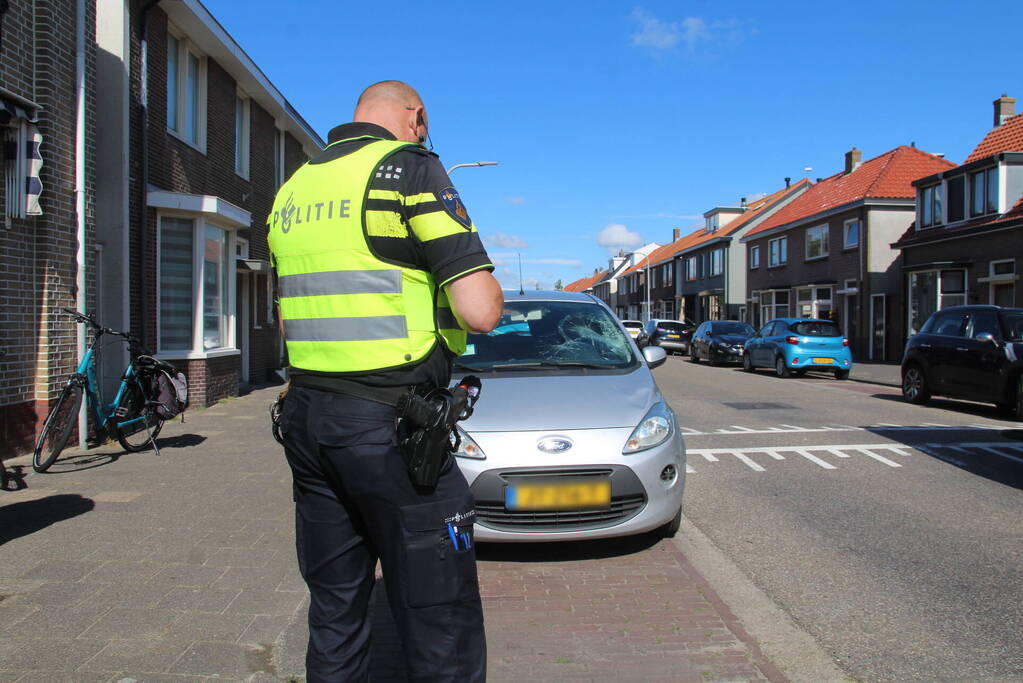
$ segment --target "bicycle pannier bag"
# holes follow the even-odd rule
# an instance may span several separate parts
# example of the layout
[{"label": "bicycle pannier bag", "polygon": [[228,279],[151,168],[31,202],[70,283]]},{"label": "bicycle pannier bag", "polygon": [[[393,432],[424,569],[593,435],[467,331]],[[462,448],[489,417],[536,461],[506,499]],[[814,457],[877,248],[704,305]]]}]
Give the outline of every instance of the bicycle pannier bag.
[{"label": "bicycle pannier bag", "polygon": [[155,405],[155,413],[163,420],[171,419],[182,413],[188,407],[188,389],[186,376],[180,372],[171,373],[162,368],[156,368],[153,386],[153,400],[159,405]]}]

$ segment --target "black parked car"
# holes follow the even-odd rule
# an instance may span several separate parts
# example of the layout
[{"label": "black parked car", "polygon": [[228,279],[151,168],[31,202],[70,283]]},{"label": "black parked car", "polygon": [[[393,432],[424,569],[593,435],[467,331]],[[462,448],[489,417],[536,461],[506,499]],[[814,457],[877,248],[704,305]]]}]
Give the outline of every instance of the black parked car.
[{"label": "black parked car", "polygon": [[1023,309],[992,306],[962,306],[944,309],[931,315],[918,334],[911,337],[907,343],[901,367],[903,396],[909,403],[925,403],[933,394],[983,402],[992,402],[1009,411],[1018,419],[1023,419]]},{"label": "black parked car", "polygon": [[749,324],[739,321],[718,321],[705,321],[694,331],[690,344],[690,360],[695,363],[705,359],[712,363],[723,362],[742,362],[745,341],[755,335],[755,331]]},{"label": "black parked car", "polygon": [[650,319],[644,323],[643,328],[636,339],[637,343],[640,348],[647,346],[660,346],[670,355],[677,353],[683,354],[689,351],[689,342],[696,325],[687,319],[679,320],[657,319]]}]

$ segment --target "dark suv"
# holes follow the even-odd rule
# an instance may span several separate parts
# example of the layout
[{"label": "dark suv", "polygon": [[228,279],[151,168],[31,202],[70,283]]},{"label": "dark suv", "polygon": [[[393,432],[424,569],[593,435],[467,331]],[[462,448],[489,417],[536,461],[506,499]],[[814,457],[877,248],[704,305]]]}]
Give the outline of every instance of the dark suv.
[{"label": "dark suv", "polygon": [[689,352],[689,345],[691,337],[696,325],[687,319],[679,320],[657,319],[649,319],[644,325],[636,340],[640,348],[647,346],[661,346],[670,356],[674,353],[685,354]]},{"label": "dark suv", "polygon": [[919,332],[908,340],[901,365],[903,397],[910,403],[925,403],[933,394],[984,402],[992,402],[1009,411],[1018,419],[1023,419],[1023,309],[992,306],[960,306],[940,310],[931,315]]}]

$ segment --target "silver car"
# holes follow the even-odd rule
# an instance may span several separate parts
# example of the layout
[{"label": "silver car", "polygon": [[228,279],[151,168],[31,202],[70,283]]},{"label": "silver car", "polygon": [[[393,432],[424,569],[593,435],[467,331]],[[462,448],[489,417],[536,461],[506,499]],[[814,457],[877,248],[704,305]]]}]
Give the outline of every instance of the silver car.
[{"label": "silver car", "polygon": [[685,475],[685,446],[675,416],[658,389],[650,370],[665,361],[665,350],[651,347],[641,352],[612,312],[598,299],[582,293],[532,291],[521,294],[506,293],[504,316],[492,333],[469,335],[467,351],[455,361],[454,374],[475,374],[483,380],[482,396],[472,417],[460,424],[457,461],[476,499],[475,539],[482,541],[525,542],[605,538],[653,531],[672,537],[679,527]]}]

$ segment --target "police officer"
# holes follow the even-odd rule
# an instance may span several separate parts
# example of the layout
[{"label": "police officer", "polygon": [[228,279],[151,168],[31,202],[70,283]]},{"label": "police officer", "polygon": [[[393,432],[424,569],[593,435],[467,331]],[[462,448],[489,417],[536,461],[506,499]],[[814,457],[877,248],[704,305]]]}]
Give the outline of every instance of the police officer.
[{"label": "police officer", "polygon": [[298,563],[311,595],[306,665],[308,681],[356,681],[368,677],[369,628],[367,610],[376,562],[380,559],[391,610],[401,638],[409,680],[482,681],[486,670],[485,639],[471,528],[475,517],[473,499],[457,466],[449,459],[434,490],[413,487],[396,438],[397,403],[409,388],[421,393],[449,384],[452,358],[465,350],[466,332],[488,332],[498,322],[504,302],[489,259],[457,190],[452,186],[437,156],[421,146],[428,136],[428,114],[417,92],[405,83],[386,81],[368,87],[359,98],[352,122],[332,129],[326,149],[295,172],[279,191],[267,224],[290,367],[291,387],[281,412],[280,426],[293,475]]}]

